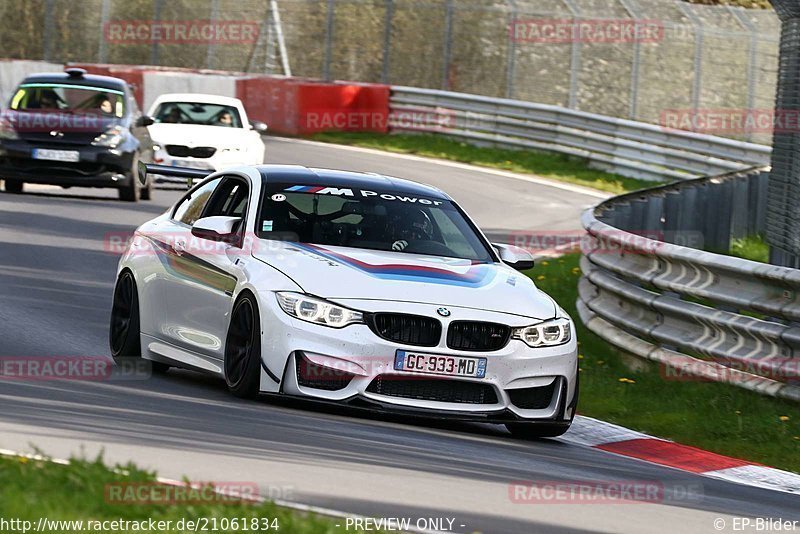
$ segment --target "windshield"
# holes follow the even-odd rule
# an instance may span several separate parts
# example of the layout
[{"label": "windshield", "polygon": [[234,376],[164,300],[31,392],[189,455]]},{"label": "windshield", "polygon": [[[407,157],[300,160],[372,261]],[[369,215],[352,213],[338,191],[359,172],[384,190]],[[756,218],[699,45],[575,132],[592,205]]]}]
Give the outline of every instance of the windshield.
[{"label": "windshield", "polygon": [[156,109],[154,116],[155,121],[159,123],[192,124],[238,128],[242,128],[242,120],[236,107],[217,104],[182,102],[162,102]]},{"label": "windshield", "polygon": [[69,84],[45,83],[22,84],[11,99],[10,109],[20,111],[56,111],[74,113],[90,113],[104,116],[122,118],[124,113],[124,95],[122,91],[94,87]]},{"label": "windshield", "polygon": [[395,192],[334,187],[285,184],[270,184],[261,206],[257,229],[259,237],[321,245],[336,246],[458,258],[481,262],[491,262],[492,258],[486,246],[473,226],[454,203],[450,201]]}]

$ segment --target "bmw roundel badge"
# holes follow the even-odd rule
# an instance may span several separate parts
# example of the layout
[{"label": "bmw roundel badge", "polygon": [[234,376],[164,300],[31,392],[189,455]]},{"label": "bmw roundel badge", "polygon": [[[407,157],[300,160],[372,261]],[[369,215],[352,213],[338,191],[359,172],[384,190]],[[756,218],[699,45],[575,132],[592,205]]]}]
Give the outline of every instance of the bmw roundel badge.
[{"label": "bmw roundel badge", "polygon": [[451,314],[450,310],[444,307],[437,308],[437,312],[440,316],[445,317],[449,317]]}]

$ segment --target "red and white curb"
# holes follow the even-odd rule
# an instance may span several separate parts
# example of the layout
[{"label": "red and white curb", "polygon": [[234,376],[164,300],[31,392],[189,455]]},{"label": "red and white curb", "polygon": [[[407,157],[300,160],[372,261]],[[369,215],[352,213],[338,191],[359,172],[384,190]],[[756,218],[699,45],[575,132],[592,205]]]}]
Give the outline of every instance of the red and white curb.
[{"label": "red and white curb", "polygon": [[562,438],[565,441],[648,462],[705,476],[742,484],[795,494],[800,494],[800,474],[784,471],[747,461],[718,454],[649,435],[585,416],[576,416],[571,428]]}]

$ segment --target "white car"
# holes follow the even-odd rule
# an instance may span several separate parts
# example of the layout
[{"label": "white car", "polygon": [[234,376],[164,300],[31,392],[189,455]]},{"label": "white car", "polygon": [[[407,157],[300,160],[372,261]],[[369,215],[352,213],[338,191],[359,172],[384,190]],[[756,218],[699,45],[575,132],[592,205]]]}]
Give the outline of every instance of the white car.
[{"label": "white car", "polygon": [[203,179],[167,212],[139,227],[119,264],[110,328],[111,353],[116,359],[144,357],[159,372],[173,366],[209,372],[224,378],[232,394],[248,398],[263,393],[288,395],[404,413],[506,424],[513,434],[529,437],[558,436],[567,430],[574,416],[578,395],[577,343],[571,318],[521,271],[533,267],[533,258],[524,250],[505,245],[492,245],[450,196],[432,187],[381,175],[279,165],[241,166],[217,173],[141,164],[140,180],[147,172]]},{"label": "white car", "polygon": [[[260,137],[268,127],[260,121],[250,121],[241,101],[237,98],[188,93],[184,94],[163,94],[156,99],[148,112],[154,123],[147,128],[155,146],[153,161],[158,164],[210,170],[219,170],[238,165],[256,165],[264,162],[265,145]],[[156,175],[156,181],[174,181],[163,175]]]}]

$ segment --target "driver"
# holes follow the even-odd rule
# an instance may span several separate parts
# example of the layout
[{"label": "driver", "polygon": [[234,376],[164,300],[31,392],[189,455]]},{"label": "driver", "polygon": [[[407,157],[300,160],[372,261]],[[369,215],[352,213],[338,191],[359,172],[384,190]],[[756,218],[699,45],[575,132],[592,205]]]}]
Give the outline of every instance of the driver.
[{"label": "driver", "polygon": [[177,106],[173,106],[168,113],[163,119],[162,122],[167,123],[181,123],[181,112]]},{"label": "driver", "polygon": [[395,240],[392,245],[392,250],[397,251],[404,251],[411,241],[429,241],[433,239],[433,223],[427,212],[421,209],[412,208],[395,216]]}]

